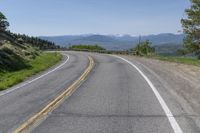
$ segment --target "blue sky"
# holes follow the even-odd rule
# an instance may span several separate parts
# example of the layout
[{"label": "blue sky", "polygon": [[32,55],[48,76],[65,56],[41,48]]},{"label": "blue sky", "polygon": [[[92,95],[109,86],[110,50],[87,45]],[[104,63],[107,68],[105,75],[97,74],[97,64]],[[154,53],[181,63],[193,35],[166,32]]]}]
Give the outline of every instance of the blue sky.
[{"label": "blue sky", "polygon": [[189,0],[0,0],[0,11],[4,13],[7,17],[10,24],[10,30],[17,33],[22,33],[35,36],[46,35],[64,35],[87,34],[116,34],[145,35],[149,34],[170,33],[177,33],[177,31],[183,29],[181,28],[180,19],[185,17],[184,10],[190,6]]}]

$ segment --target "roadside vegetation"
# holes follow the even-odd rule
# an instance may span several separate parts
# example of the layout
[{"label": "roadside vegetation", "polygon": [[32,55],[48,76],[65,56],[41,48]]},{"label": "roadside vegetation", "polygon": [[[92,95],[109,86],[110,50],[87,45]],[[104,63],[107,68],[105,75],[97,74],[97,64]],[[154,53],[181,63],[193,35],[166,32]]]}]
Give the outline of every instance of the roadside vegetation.
[{"label": "roadside vegetation", "polygon": [[59,47],[54,44],[54,43],[39,39],[35,37],[29,37],[29,36],[12,33],[11,32],[7,30],[9,25],[9,24],[5,16],[0,12],[0,90],[3,90],[16,84],[35,74],[48,68],[52,66],[60,61],[62,57],[62,55],[58,53],[47,53],[43,52],[43,50],[52,49],[58,49]]},{"label": "roadside vegetation", "polygon": [[141,56],[147,56],[155,54],[155,49],[150,45],[153,44],[149,41],[147,40],[143,42],[138,44],[138,45],[134,48],[129,51],[133,52],[134,55]]},{"label": "roadside vegetation", "polygon": [[135,56],[140,56],[148,58],[151,58],[164,61],[180,63],[185,64],[191,65],[200,66],[200,60],[198,58],[192,57],[182,56],[186,54],[181,53],[185,51],[181,50],[178,50],[177,52],[177,56],[167,55],[162,55],[155,52],[155,48],[151,46],[151,42],[147,41],[146,41],[139,44],[134,48],[129,51],[128,54],[131,54]]},{"label": "roadside vegetation", "polygon": [[186,54],[181,52],[185,52],[182,50],[178,50],[177,52],[177,56],[166,55],[162,55],[155,52],[155,48],[151,46],[152,43],[148,41],[144,41],[146,42],[143,42],[139,44],[134,48],[129,51],[129,53],[130,53],[136,56],[141,56],[149,58],[157,59],[159,60],[173,62],[185,64],[191,65],[200,66],[200,60],[198,58],[190,57],[182,56]]},{"label": "roadside vegetation", "polygon": [[102,51],[106,50],[106,49],[100,46],[96,45],[74,45],[70,47],[69,46],[69,50],[76,50],[89,51]]}]

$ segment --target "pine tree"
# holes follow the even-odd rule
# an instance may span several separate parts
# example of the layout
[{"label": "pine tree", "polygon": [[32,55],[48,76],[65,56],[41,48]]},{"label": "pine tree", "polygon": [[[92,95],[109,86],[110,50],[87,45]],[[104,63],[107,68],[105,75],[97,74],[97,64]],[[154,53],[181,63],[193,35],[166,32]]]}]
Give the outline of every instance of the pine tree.
[{"label": "pine tree", "polygon": [[191,53],[195,53],[198,57],[200,60],[200,0],[190,0],[192,4],[190,8],[191,9],[186,9],[185,11],[188,17],[186,18],[188,19],[182,19],[181,21],[183,28],[184,32],[186,35],[186,36],[184,40],[184,45],[188,52]]},{"label": "pine tree", "polygon": [[9,24],[7,20],[7,19],[1,11],[0,13],[0,30],[6,30],[8,28]]},{"label": "pine tree", "polygon": [[145,41],[137,45],[133,50],[133,51],[135,55],[144,56],[151,55],[155,53],[155,49],[151,46],[152,43],[148,40]]}]

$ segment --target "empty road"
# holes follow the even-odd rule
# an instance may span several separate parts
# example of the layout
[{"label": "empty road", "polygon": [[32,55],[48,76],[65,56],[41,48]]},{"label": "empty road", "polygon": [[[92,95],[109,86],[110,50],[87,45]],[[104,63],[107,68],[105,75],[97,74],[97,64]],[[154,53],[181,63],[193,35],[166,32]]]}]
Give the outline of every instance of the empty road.
[{"label": "empty road", "polygon": [[[165,90],[161,83],[157,82],[157,80],[152,78],[150,73],[136,62],[128,58],[124,57],[123,58],[114,56],[90,53],[72,52],[62,52],[66,54],[62,62],[56,66],[63,65],[56,70],[35,81],[21,87],[14,86],[11,92],[0,92],[0,132],[5,133],[14,131],[17,128],[24,122],[46,106],[51,101],[73,83],[84,71],[88,65],[88,55],[94,59],[95,65],[88,77],[77,89],[71,96],[66,99],[56,108],[39,124],[30,131],[34,133],[183,133],[199,133],[200,131],[196,121],[195,121],[189,117],[199,117],[192,114],[186,115],[185,111],[181,106],[180,101],[176,100],[175,96],[170,94],[168,90]],[[30,81],[52,70],[49,70],[34,77],[25,82]]]}]

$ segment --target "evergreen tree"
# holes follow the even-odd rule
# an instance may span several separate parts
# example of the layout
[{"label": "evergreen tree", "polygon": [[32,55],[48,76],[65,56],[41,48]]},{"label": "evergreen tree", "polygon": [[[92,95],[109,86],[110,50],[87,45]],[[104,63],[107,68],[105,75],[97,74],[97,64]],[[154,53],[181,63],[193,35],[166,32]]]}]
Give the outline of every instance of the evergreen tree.
[{"label": "evergreen tree", "polygon": [[0,30],[6,30],[8,28],[9,24],[7,20],[7,19],[1,11],[0,13]]},{"label": "evergreen tree", "polygon": [[142,56],[151,55],[155,53],[155,49],[152,47],[151,46],[152,43],[149,41],[147,40],[137,45],[133,50],[134,54],[137,55]]},{"label": "evergreen tree", "polygon": [[191,53],[195,53],[198,57],[200,60],[200,0],[190,0],[192,4],[190,8],[191,9],[186,9],[185,11],[188,17],[186,18],[188,19],[182,19],[181,21],[183,28],[184,32],[186,35],[186,36],[184,40],[184,45],[188,52]]}]

